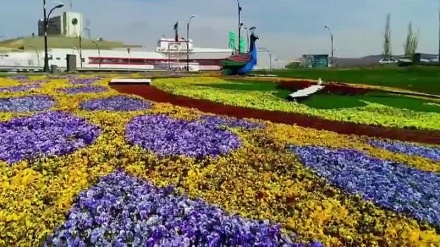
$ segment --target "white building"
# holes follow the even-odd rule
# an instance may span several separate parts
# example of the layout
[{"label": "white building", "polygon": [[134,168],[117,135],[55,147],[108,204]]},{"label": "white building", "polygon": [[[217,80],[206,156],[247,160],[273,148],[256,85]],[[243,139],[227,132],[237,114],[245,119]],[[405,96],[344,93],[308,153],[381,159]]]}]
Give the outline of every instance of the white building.
[{"label": "white building", "polygon": [[[83,17],[81,13],[71,12],[64,12],[62,15],[49,18],[48,21],[48,35],[62,35],[66,37],[78,37],[83,29]],[[38,24],[38,36],[44,36],[44,21],[39,19]]]}]

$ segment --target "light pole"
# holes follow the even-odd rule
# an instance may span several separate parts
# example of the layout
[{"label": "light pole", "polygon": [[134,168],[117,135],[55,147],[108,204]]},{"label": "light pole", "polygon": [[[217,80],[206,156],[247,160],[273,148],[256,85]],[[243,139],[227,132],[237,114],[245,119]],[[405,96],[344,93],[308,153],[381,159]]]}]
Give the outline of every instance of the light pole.
[{"label": "light pole", "polygon": [[323,26],[329,31],[331,39],[331,66],[335,65],[333,64],[334,62],[334,38],[332,33],[329,27],[326,25],[327,26]]},{"label": "light pole", "polygon": [[80,54],[79,52],[80,60],[80,66],[83,67],[82,50],[82,35],[84,31],[89,30],[90,30],[90,27],[85,27],[87,28],[84,28],[81,32],[79,36],[79,48]]},{"label": "light pole", "polygon": [[266,52],[268,54],[269,58],[269,68],[271,71],[272,67],[272,51],[264,47],[261,47],[259,50],[259,51],[264,52]]},{"label": "light pole", "polygon": [[195,15],[191,15],[187,23],[187,31],[186,35],[187,53],[186,52],[187,58],[186,60],[187,64],[187,69],[188,73],[190,71],[189,66],[189,40],[190,24],[191,20],[195,17]]},{"label": "light pole", "polygon": [[246,30],[246,37],[247,39],[246,38],[247,44],[247,48],[249,52],[249,30],[245,25],[244,29]]},{"label": "light pole", "polygon": [[92,43],[94,43],[98,51],[99,63],[99,68],[101,68],[101,55],[99,46],[97,42],[93,40],[92,39]]},{"label": "light pole", "polygon": [[238,50],[239,54],[241,51],[240,43],[241,37],[241,28],[243,24],[242,22],[241,24],[241,14],[242,8],[240,4],[239,0],[237,0],[238,14],[238,43],[239,41]]},{"label": "light pole", "polygon": [[78,48],[76,47],[71,47],[75,50],[76,50],[79,55],[80,53],[80,52]]},{"label": "light pole", "polygon": [[439,28],[439,36],[438,47],[439,45],[438,50],[439,48],[438,53],[438,62],[440,66],[440,5],[439,7],[439,24],[438,22]]},{"label": "light pole", "polygon": [[29,47],[33,49],[35,52],[37,56],[37,65],[39,68],[40,64],[40,58],[39,53],[36,48],[32,45],[29,45]]},{"label": "light pole", "polygon": [[44,47],[45,51],[44,60],[44,69],[43,67],[44,72],[48,73],[49,72],[49,68],[48,49],[48,32],[47,34],[48,26],[48,21],[52,12],[56,9],[61,8],[65,5],[61,3],[57,5],[50,10],[48,14],[46,14],[46,0],[43,0],[43,13],[44,17],[43,19],[43,23],[44,29],[43,27],[44,33]]}]

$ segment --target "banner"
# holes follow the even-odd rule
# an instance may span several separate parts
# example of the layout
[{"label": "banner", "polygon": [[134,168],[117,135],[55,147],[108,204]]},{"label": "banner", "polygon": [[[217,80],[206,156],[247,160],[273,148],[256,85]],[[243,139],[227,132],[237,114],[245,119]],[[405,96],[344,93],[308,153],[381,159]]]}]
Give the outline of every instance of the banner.
[{"label": "banner", "polygon": [[235,50],[236,48],[237,50],[236,43],[236,34],[234,32],[230,31],[229,34],[229,42],[228,47]]},{"label": "banner", "polygon": [[243,54],[244,53],[248,52],[247,49],[246,39],[241,38],[240,41],[239,48],[240,46],[240,50]]},{"label": "banner", "polygon": [[179,41],[178,30],[178,22],[176,22],[174,26],[175,36],[175,42],[178,42]]}]

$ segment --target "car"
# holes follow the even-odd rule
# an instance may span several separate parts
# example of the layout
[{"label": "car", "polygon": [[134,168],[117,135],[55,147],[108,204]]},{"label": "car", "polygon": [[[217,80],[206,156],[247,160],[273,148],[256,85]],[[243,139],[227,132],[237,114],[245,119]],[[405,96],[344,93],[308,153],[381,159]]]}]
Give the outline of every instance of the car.
[{"label": "car", "polygon": [[398,62],[396,59],[392,58],[384,58],[380,60],[379,63],[382,64],[394,64]]}]

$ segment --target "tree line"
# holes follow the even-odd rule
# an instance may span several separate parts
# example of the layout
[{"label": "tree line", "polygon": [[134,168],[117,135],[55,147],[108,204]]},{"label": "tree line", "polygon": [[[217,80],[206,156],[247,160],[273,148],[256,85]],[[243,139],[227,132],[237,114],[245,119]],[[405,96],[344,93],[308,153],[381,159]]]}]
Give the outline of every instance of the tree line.
[{"label": "tree line", "polygon": [[[418,47],[419,39],[419,30],[418,28],[416,32],[413,31],[412,22],[410,21],[407,28],[407,34],[404,45],[403,44],[405,58],[406,57],[408,57],[412,58],[413,56],[416,52]],[[385,30],[383,38],[383,55],[384,59],[390,59],[392,56],[391,32],[391,14],[388,14],[386,18]]]}]

